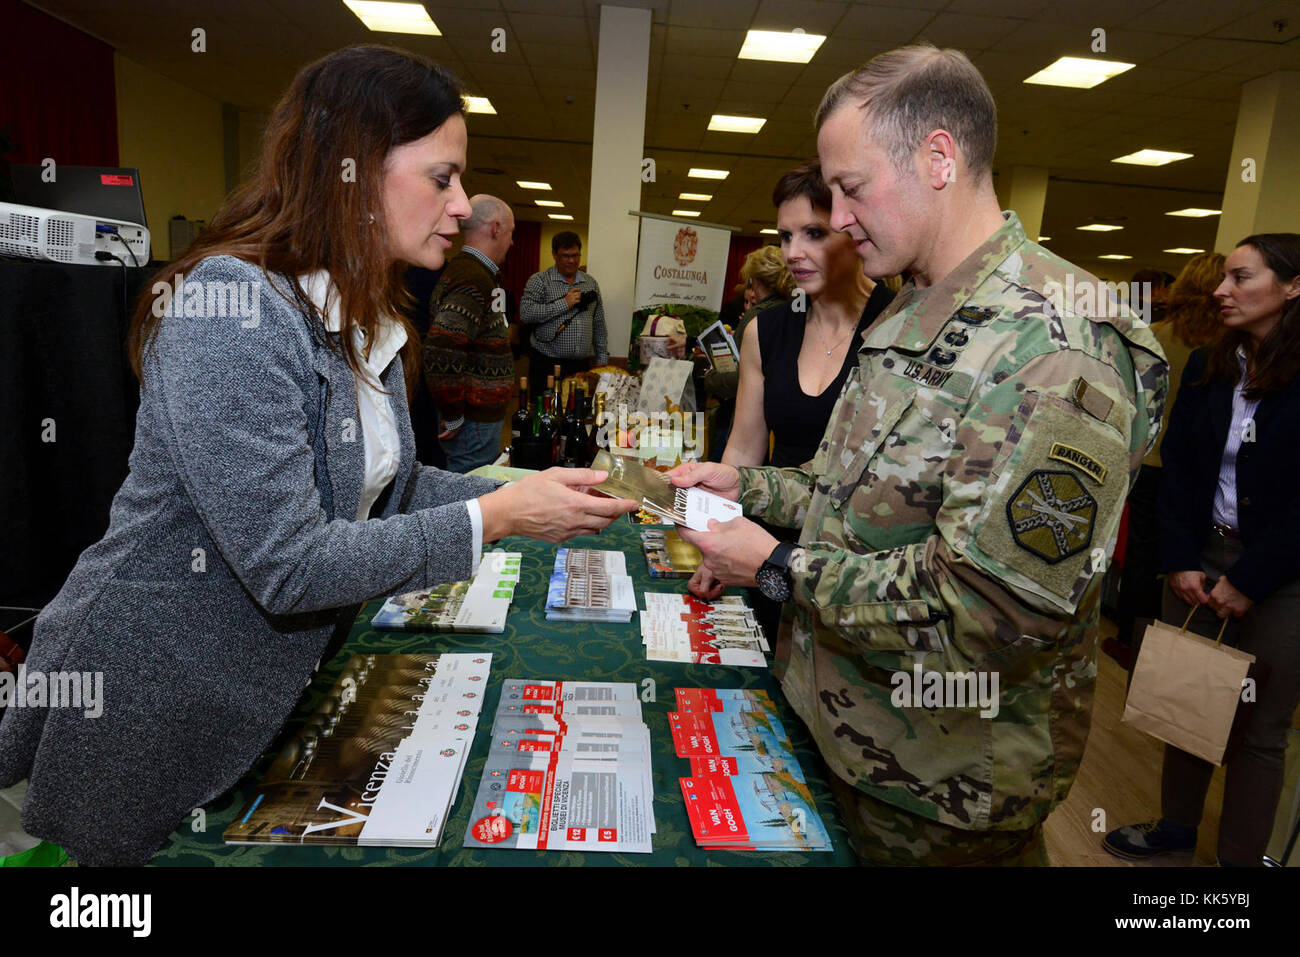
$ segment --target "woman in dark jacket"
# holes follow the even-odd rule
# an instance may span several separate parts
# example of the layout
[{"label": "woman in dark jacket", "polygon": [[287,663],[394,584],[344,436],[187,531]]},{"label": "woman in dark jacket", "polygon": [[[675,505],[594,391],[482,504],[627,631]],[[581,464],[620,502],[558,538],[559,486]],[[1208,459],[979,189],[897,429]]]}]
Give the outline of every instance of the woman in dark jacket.
[{"label": "woman in dark jacket", "polygon": [[[1300,433],[1300,234],[1258,234],[1244,239],[1225,261],[1223,281],[1215,291],[1226,333],[1213,345],[1194,353],[1188,362],[1162,450],[1163,469],[1159,507],[1162,569],[1167,572],[1162,619],[1180,624],[1195,607],[1189,630],[1213,638],[1228,618],[1224,641],[1254,655],[1266,674],[1238,749],[1226,756],[1228,767],[1218,842],[1218,860],[1225,865],[1260,866],[1272,828],[1282,785],[1286,733],[1300,698],[1300,565],[1295,556],[1300,537],[1300,455],[1295,437]],[[1112,853],[1131,859],[1193,849],[1213,765],[1167,745],[1163,769],[1161,819],[1112,831],[1102,843]]]},{"label": "woman in dark jacket", "polygon": [[226,792],[272,742],[300,697],[334,629],[365,599],[471,577],[483,542],[518,533],[556,541],[599,529],[635,504],[584,495],[576,487],[603,481],[604,473],[558,469],[508,485],[420,466],[415,457],[401,357],[419,341],[401,314],[404,265],[438,269],[469,206],[459,178],[467,163],[461,93],[455,79],[422,56],[366,45],[340,51],[302,69],[269,120],[259,172],[224,207],[183,257],[165,269],[135,314],[129,347],[142,388],[129,474],[115,498],[105,537],[83,553],[61,590],[37,619],[27,673],[93,675],[102,680],[102,713],[68,708],[9,707],[0,723],[0,788],[30,779],[21,822],[27,832],[62,845],[79,864],[144,864],[189,811]]}]

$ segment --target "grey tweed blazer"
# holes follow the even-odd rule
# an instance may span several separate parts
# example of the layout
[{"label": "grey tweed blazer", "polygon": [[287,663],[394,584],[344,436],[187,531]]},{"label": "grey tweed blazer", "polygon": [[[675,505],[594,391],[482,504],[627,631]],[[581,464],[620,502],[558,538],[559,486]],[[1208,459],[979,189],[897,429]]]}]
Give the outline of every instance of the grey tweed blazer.
[{"label": "grey tweed blazer", "polygon": [[82,865],[144,864],[190,811],[229,789],[271,743],[294,708],[344,609],[373,597],[472,577],[472,530],[465,500],[491,491],[498,483],[421,466],[416,460],[400,358],[393,360],[384,377],[400,432],[401,465],[395,480],[364,522],[355,521],[364,479],[364,450],[353,373],[301,307],[275,290],[258,267],[224,255],[203,260],[186,279],[188,283],[258,282],[259,317],[165,317],[146,362],[129,474],[114,500],[105,537],[83,553],[58,595],[37,618],[27,671],[103,672],[103,715],[87,719],[81,709],[8,708],[0,725],[0,787],[31,779],[21,821],[29,833],[60,844]]}]

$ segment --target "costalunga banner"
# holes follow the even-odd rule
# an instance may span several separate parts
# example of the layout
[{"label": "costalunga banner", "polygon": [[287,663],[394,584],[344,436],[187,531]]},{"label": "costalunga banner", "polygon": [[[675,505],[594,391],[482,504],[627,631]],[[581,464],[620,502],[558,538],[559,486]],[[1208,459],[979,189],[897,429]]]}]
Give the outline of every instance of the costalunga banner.
[{"label": "costalunga banner", "polygon": [[722,304],[730,234],[728,230],[642,216],[641,220],[635,301],[639,310],[674,303],[692,306],[717,312]]},{"label": "costalunga banner", "polygon": [[629,368],[634,371],[643,365],[640,346],[640,337],[649,317],[655,315],[677,317],[663,324],[672,336],[671,326],[678,319],[687,336],[696,336],[715,321],[723,300],[725,276],[731,233],[727,229],[641,216],[634,312],[630,331]]},{"label": "costalunga banner", "polygon": [[[715,322],[723,300],[726,267],[730,243],[730,229],[641,216],[635,297],[636,309],[632,317],[628,369],[635,372],[647,365],[635,414],[646,417],[657,427],[620,434],[619,445],[666,465],[703,456],[704,416],[699,410],[691,378],[692,366],[686,346],[687,337],[696,336]],[[652,315],[666,317],[656,321],[643,344],[640,337]],[[669,425],[658,424],[663,416],[669,417]]]}]

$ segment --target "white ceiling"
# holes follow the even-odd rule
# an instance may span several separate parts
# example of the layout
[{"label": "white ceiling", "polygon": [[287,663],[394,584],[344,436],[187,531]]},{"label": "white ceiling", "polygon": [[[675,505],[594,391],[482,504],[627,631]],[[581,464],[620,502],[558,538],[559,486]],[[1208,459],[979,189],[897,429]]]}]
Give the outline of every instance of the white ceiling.
[{"label": "white ceiling", "polygon": [[[656,159],[657,181],[643,187],[642,209],[666,213],[678,206],[701,207],[703,220],[733,224],[748,234],[771,222],[770,192],[780,172],[816,153],[810,117],[826,87],[846,70],[891,47],[922,39],[966,51],[988,80],[1000,109],[996,168],[1025,164],[1051,170],[1043,228],[1059,254],[1088,265],[1104,252],[1130,253],[1133,269],[1146,264],[1176,271],[1186,258],[1160,252],[1169,246],[1212,248],[1218,219],[1174,219],[1162,213],[1186,206],[1218,207],[1225,181],[1242,82],[1281,69],[1300,70],[1300,2],[1272,0],[926,0],[871,2],[825,0],[613,0],[613,4],[653,10],[645,154]],[[215,99],[253,111],[267,111],[302,64],[349,43],[380,42],[402,45],[430,56],[460,75],[471,93],[492,99],[497,116],[471,115],[468,190],[493,192],[515,205],[520,219],[545,219],[515,179],[547,180],[579,224],[587,215],[600,3],[595,0],[454,0],[424,4],[444,35],[438,38],[370,33],[339,0],[37,0],[35,5],[112,44],[120,53]],[[1063,55],[1090,55],[1096,27],[1106,29],[1106,57],[1137,63],[1137,67],[1089,91],[1025,85],[1023,79]],[[807,65],[737,60],[746,29],[796,29],[829,37]],[[1110,159],[1146,146],[1195,153],[1192,159],[1151,169],[1113,164]],[[705,131],[714,112],[764,116],[768,123],[756,136]],[[722,184],[686,179],[689,166],[730,168]],[[1119,220],[1126,230],[1109,234],[1078,232],[1076,226],[1096,219]],[[207,53],[190,52],[190,31],[200,25],[207,31]],[[676,201],[681,190],[714,194],[707,205]],[[506,29],[507,52],[491,52],[491,30]],[[473,167],[501,168],[505,175],[475,174]]]}]

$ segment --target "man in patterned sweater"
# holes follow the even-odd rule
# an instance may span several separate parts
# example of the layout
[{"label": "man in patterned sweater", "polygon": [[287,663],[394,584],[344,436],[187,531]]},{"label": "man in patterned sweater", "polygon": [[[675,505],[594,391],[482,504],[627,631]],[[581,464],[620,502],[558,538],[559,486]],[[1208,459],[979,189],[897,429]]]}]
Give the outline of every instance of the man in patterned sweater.
[{"label": "man in patterned sweater", "polygon": [[513,386],[513,360],[504,310],[505,292],[498,287],[497,274],[511,246],[515,221],[508,204],[493,196],[480,194],[471,198],[472,215],[460,223],[465,239],[462,251],[448,262],[430,299],[431,322],[423,346],[424,378],[441,415],[440,443],[451,471],[466,472],[494,461],[500,452],[503,422]]}]

